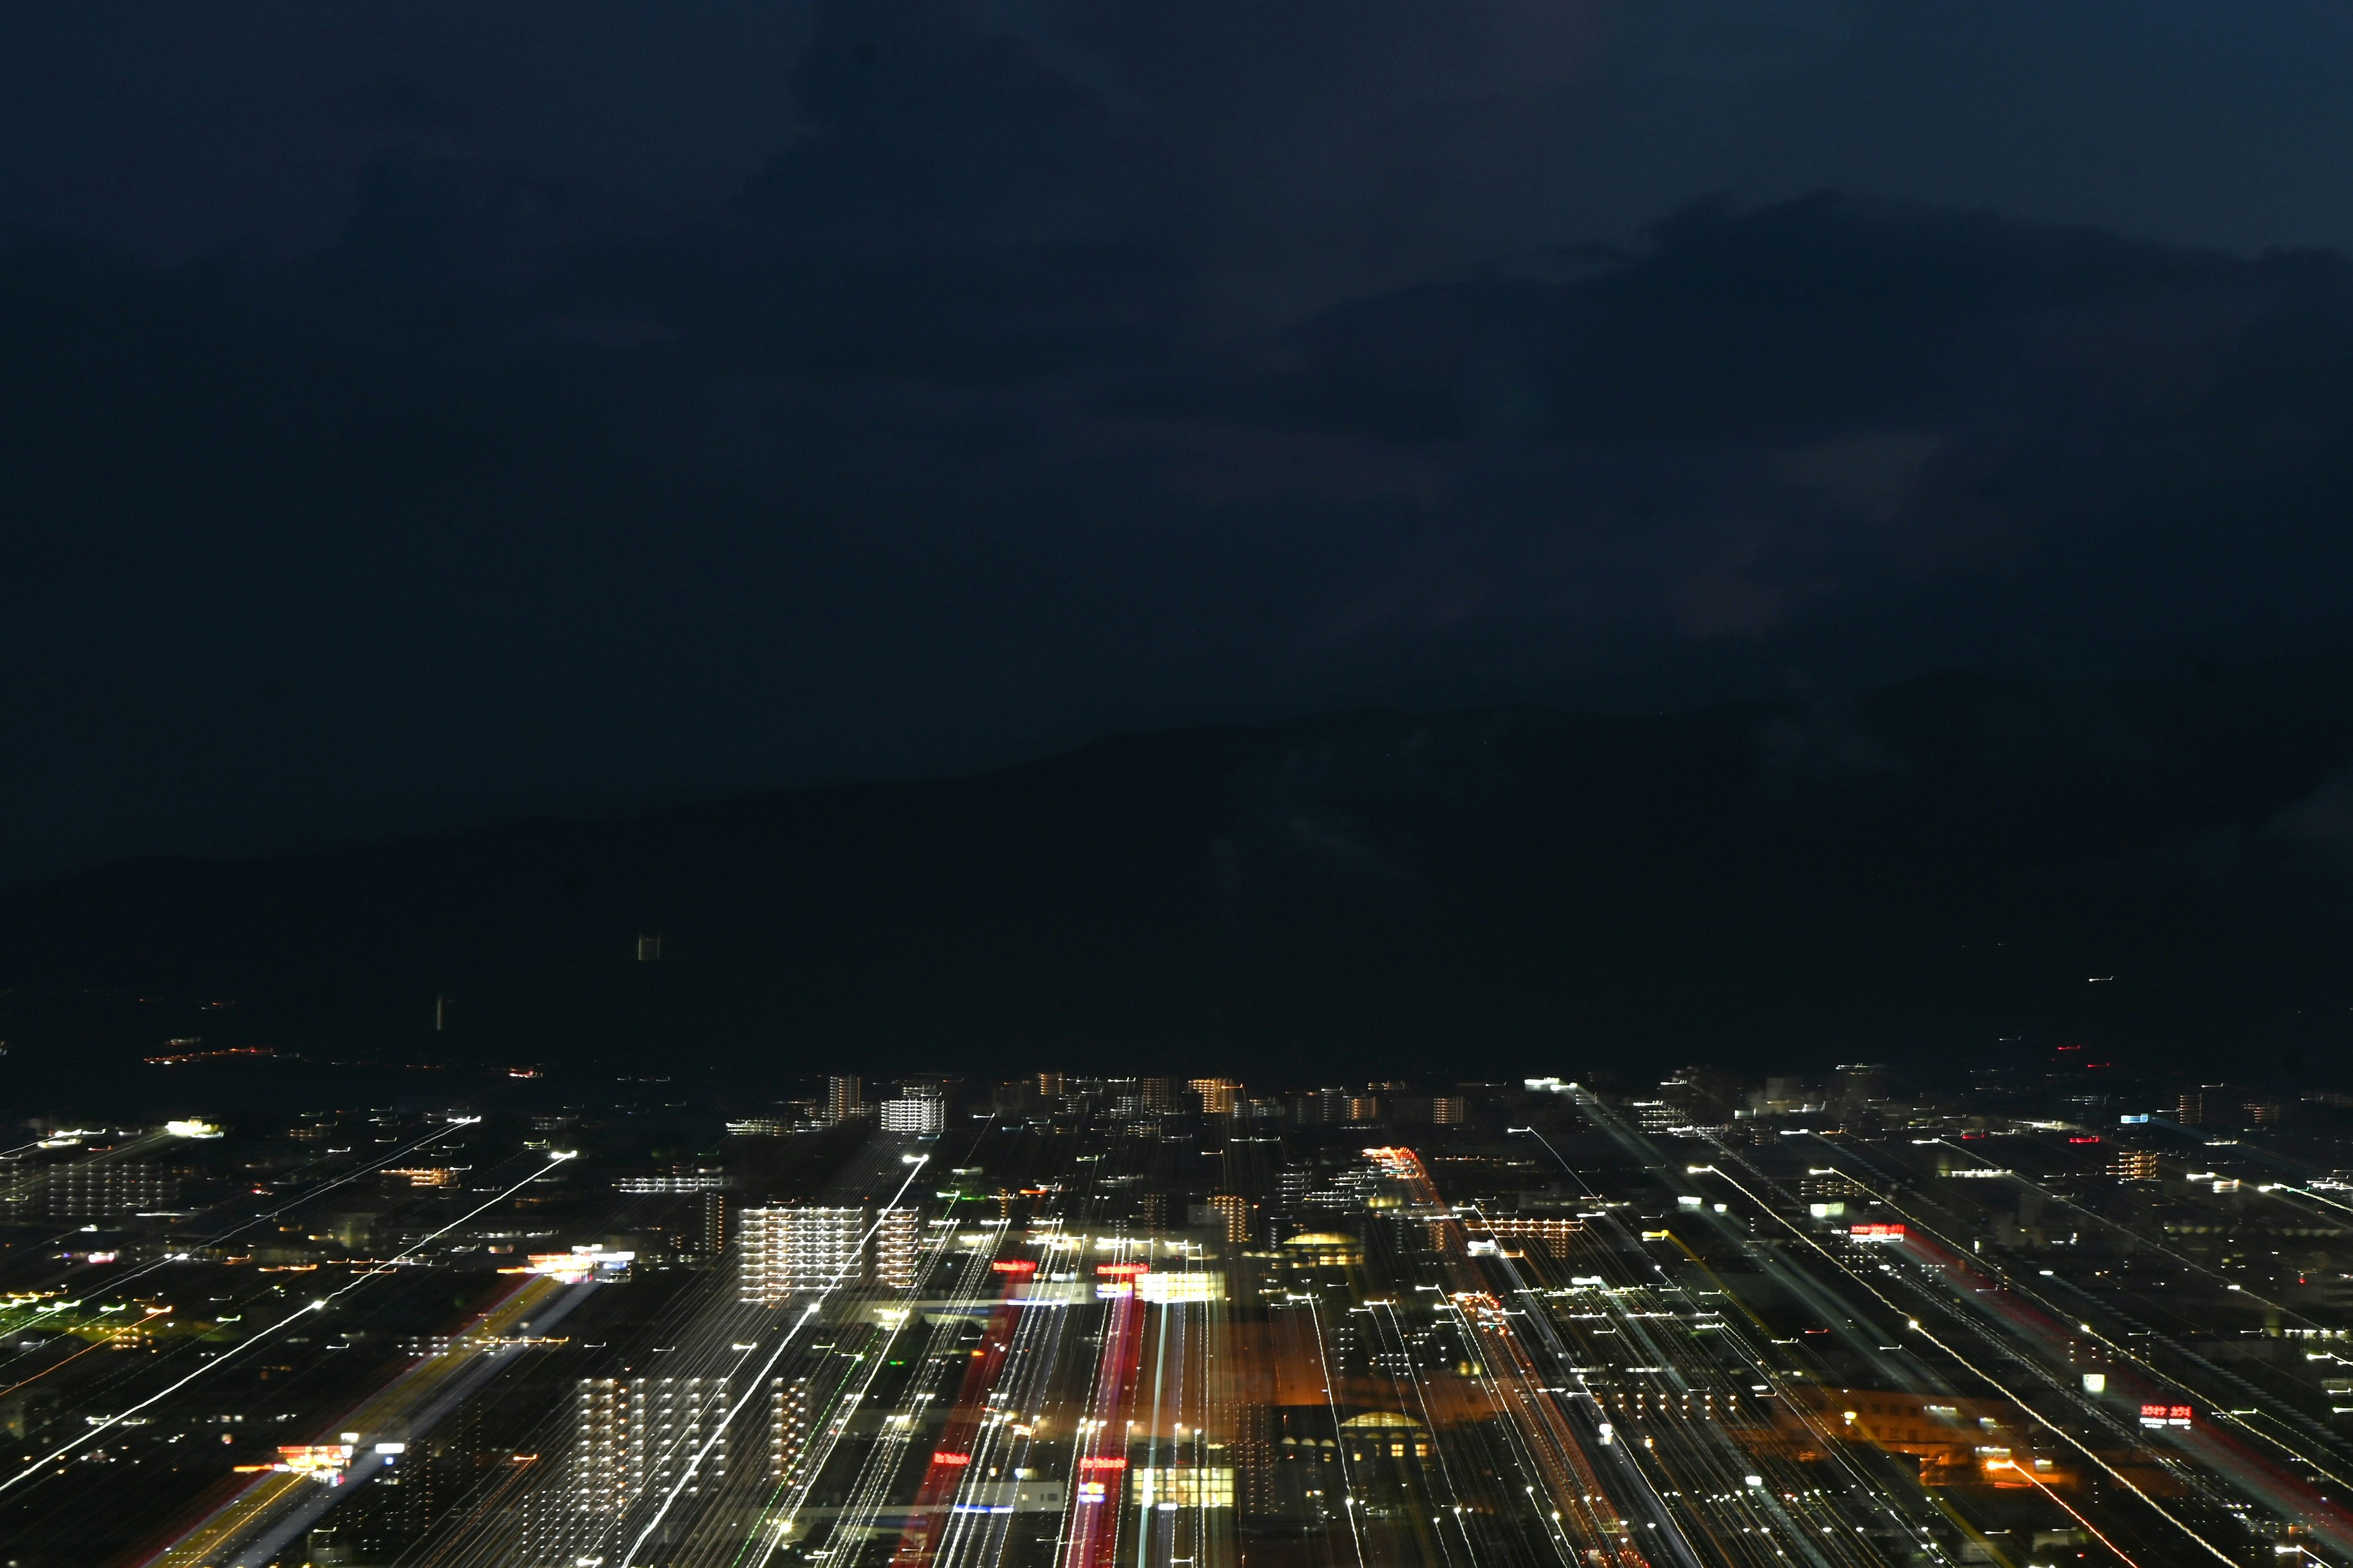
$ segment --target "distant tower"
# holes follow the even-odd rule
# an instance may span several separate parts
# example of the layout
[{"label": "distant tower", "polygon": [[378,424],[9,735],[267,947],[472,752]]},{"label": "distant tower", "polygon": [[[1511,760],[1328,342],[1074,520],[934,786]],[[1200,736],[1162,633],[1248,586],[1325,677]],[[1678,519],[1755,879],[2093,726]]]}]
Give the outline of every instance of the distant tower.
[{"label": "distant tower", "polygon": [[639,934],[635,940],[636,961],[643,963],[659,962],[662,959],[663,937],[659,934]]},{"label": "distant tower", "polygon": [[894,1208],[886,1210],[877,1216],[873,1244],[873,1279],[877,1285],[902,1289],[913,1286],[917,1275],[918,1216],[914,1209]]},{"label": "distant tower", "polygon": [[714,1260],[724,1256],[727,1238],[727,1207],[724,1194],[718,1191],[704,1191],[699,1194],[701,1243],[703,1255]]},{"label": "distant tower", "polygon": [[829,1121],[839,1122],[849,1120],[861,1114],[865,1109],[862,1078],[853,1075],[837,1075],[828,1078],[827,1114]]},{"label": "distant tower", "polygon": [[453,999],[448,994],[437,994],[434,1001],[433,1026],[436,1032],[447,1031],[450,1008]]}]

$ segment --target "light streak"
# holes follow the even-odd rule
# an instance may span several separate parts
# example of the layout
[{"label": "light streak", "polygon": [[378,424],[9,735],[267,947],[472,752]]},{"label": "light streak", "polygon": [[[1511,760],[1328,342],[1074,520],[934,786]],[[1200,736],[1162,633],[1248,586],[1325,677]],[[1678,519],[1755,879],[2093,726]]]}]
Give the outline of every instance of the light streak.
[{"label": "light streak", "polygon": [[[480,1116],[456,1119],[428,1135],[357,1168],[332,1182],[307,1189],[275,1208],[263,1211],[227,1229],[187,1243],[188,1247],[210,1247],[311,1202],[327,1193],[375,1172],[386,1164],[446,1136],[462,1127],[473,1125],[480,1121]],[[109,1280],[109,1289],[119,1289],[163,1267],[173,1259],[165,1256]]]},{"label": "light streak", "polygon": [[[113,1348],[115,1341],[111,1337],[99,1340],[38,1373],[0,1389],[1,1397],[44,1377],[87,1354],[101,1349]],[[150,1308],[146,1315],[135,1322],[123,1326],[126,1330],[139,1326],[157,1316],[166,1315],[167,1309]]]},{"label": "light streak", "polygon": [[1902,1310],[1880,1290],[1820,1246],[1818,1241],[1781,1215],[1735,1178],[1719,1173],[1721,1178],[1731,1184],[1754,1204],[1853,1280],[1888,1310],[1905,1319],[1908,1328],[2000,1393],[2028,1416],[2065,1441],[2215,1558],[2235,1566],[2237,1562],[2163,1506],[2070,1433],[2054,1424],[2005,1385]]},{"label": "light streak", "polygon": [[[621,1556],[619,1568],[630,1568],[639,1552],[659,1529],[681,1494],[699,1474],[701,1466],[714,1446],[721,1441],[738,1411],[750,1401],[745,1400],[728,1405],[712,1426],[712,1431],[692,1455],[650,1519]],[[817,1314],[824,1298],[839,1289],[851,1265],[846,1261],[828,1284],[780,1338],[776,1347],[748,1385],[759,1388],[791,1344],[796,1334]],[[881,1228],[886,1215],[895,1210],[927,1163],[929,1156],[916,1157],[892,1199],[878,1211],[876,1221],[860,1237],[860,1249]]]},{"label": "light streak", "polygon": [[557,1154],[549,1163],[386,1260],[360,1273],[332,1291],[260,1331],[236,1348],[209,1362],[147,1398],[90,1426],[86,1433],[29,1464],[0,1484],[0,1493],[9,1489],[132,1415],[148,1408],[201,1377],[218,1369],[294,1323],[305,1321],[311,1313],[324,1310],[333,1300],[355,1289],[375,1276],[543,1176],[572,1155]]},{"label": "light streak", "polygon": [[2018,1466],[2013,1460],[2009,1467],[2010,1470],[2033,1485],[2131,1568],[2139,1568],[2139,1564],[2087,1519],[2070,1505],[2026,1467]]}]

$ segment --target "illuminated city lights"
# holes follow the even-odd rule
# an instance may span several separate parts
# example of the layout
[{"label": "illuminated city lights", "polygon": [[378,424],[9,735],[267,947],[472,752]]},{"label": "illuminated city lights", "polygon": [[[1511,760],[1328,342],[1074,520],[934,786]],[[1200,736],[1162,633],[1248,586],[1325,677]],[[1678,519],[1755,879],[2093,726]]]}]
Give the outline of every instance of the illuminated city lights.
[{"label": "illuminated city lights", "polygon": [[[2094,1205],[2305,1204],[2327,1216],[2327,1176],[2242,1182],[2211,1142],[2155,1185],[2111,1171],[2117,1151],[2025,1121],[2003,1130],[2002,1181],[1938,1182],[1959,1133],[1782,1131],[1770,1143],[1658,1131],[1586,1089],[1493,1090],[1449,1131],[1418,1121],[1413,1142],[1363,1142],[1363,1121],[1254,1120],[1245,1085],[1223,1111],[1193,1087],[1151,1094],[1065,1076],[1050,1137],[974,1120],[941,1160],[915,1162],[878,1114],[778,1116],[807,1131],[717,1134],[739,1144],[621,1167],[581,1117],[499,1135],[471,1119],[392,1122],[356,1177],[311,1211],[241,1173],[271,1168],[265,1131],[203,1141],[230,1194],[272,1217],[214,1247],[118,1209],[84,1222],[105,1246],[59,1247],[89,1287],[19,1289],[0,1302],[47,1351],[34,1387],[101,1390],[110,1363],[212,1391],[204,1402],[110,1400],[80,1416],[68,1454],[149,1454],[247,1482],[221,1514],[144,1527],[191,1542],[259,1539],[306,1499],[333,1499],[333,1529],[485,1568],[623,1562],[642,1537],[839,1568],[982,1568],[958,1531],[1000,1530],[1003,1559],[1082,1568],[1160,1568],[1320,1533],[1335,1562],[1425,1519],[1490,1560],[1611,1563],[1626,1539],[1730,1531],[1778,1561],[1801,1555],[1795,1520],[1862,1539],[1891,1511],[1947,1561],[1962,1561],[1968,1531],[2201,1531],[2209,1516],[2138,1481],[2161,1458],[2175,1485],[2251,1510],[2298,1483],[2208,1390],[2188,1362],[2144,1353],[2129,1324],[2050,1293],[2116,1267]],[[2309,1355],[2316,1396],[2353,1407],[2353,1376],[2330,1388],[2339,1328],[2291,1316],[2289,1277],[2179,1267],[2168,1287]],[[508,1488],[488,1513],[438,1493],[457,1441],[481,1443]],[[280,1368],[361,1367],[376,1354],[372,1394],[326,1408]],[[562,1417],[479,1438],[451,1412],[491,1392]],[[400,1322],[420,1268],[469,1303],[462,1324]],[[2076,1446],[2050,1422],[2111,1422],[2113,1410],[2150,1450]],[[285,1421],[332,1417],[342,1441],[248,1446]],[[2353,1531],[2329,1505],[2295,1492],[2296,1540]],[[77,1482],[76,1463],[17,1462],[25,1495]],[[58,1189],[108,1206],[136,1203],[141,1177]],[[1168,1146],[1213,1151],[1189,1187],[1159,1173]],[[512,1158],[506,1184],[476,1197],[465,1184]],[[2045,1370],[2032,1407],[2018,1399],[2021,1361]],[[1935,1372],[1912,1378],[1885,1359],[1901,1343]],[[1394,1083],[1345,1099],[1417,1102]],[[2137,1268],[2174,1267],[2134,1241]],[[2199,1447],[2230,1434],[2227,1463]],[[1685,1204],[1694,1180],[1724,1195]]]}]

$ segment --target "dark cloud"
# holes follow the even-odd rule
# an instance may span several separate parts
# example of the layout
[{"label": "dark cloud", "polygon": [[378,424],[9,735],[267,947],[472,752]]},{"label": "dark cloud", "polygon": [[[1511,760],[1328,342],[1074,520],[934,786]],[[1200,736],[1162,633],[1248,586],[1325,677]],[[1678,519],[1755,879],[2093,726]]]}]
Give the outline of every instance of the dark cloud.
[{"label": "dark cloud", "polygon": [[[1630,706],[1790,686],[1840,689],[1952,664],[2113,665],[2223,638],[2331,632],[2348,584],[2353,282],[2327,252],[2240,256],[1866,194],[1949,196],[1969,181],[1855,176],[1851,195],[1804,195],[1830,125],[1862,122],[1857,71],[1922,72],[1929,25],[1873,5],[1189,7],[1162,14],[930,0],[907,6],[727,7],[656,38],[618,6],[495,7],[462,58],[434,53],[457,13],[416,6],[303,32],[285,7],[225,10],[181,75],[143,38],[108,54],[85,22],[8,23],[19,43],[107,90],[69,106],[46,84],[1,112],[64,138],[107,106],[142,101],[153,146],[14,144],[0,204],[21,226],[0,255],[0,470],[16,522],[1,591],[16,874],[142,849],[280,842],[802,778],[949,767],[1111,729],[1377,701],[1437,704],[1539,696]],[[2172,238],[2306,233],[2261,215],[2197,222],[2085,209]],[[1831,736],[1783,746],[1796,772],[1861,764]],[[2019,39],[2054,49],[2059,23],[1990,7]],[[1756,138],[1798,95],[1821,110],[1797,132]],[[2330,24],[2305,17],[2312,72],[2332,70]],[[2053,191],[2020,178],[2005,208],[2050,215]],[[2253,59],[2285,35],[2283,10],[2232,46]],[[2289,94],[2325,145],[2342,109]],[[1347,831],[1309,823],[1300,852],[1341,854]],[[2189,47],[2198,26],[2168,10],[2148,24]]]},{"label": "dark cloud", "polygon": [[[1029,171],[1128,149],[1121,194],[1186,219],[1187,242],[1220,273],[1226,302],[1304,301],[1397,285],[1483,257],[1565,239],[1629,239],[1660,214],[1714,189],[1767,203],[1821,187],[2106,226],[2178,243],[2234,246],[2353,243],[2337,185],[2353,134],[2353,23],[2325,0],[2092,0],[2062,8],[2013,0],[1935,8],[1887,0],[1498,0],[1440,8],[1392,0],[1311,0],[1277,9],[1225,0],[1155,10],[1015,0],[876,6],[809,0],[710,0],[658,13],[617,0],[408,0],[320,9],[298,0],[224,0],[199,12],[159,0],[105,0],[67,8],[15,7],[0,19],[0,217],[183,258],[248,241],[305,250],[340,232],[358,168],[404,147],[675,209],[723,200],[798,132],[839,135],[858,104],[898,114],[902,172],[932,189],[958,161]],[[990,83],[967,74],[976,57],[998,62]],[[1052,205],[1025,187],[1018,209]]]}]

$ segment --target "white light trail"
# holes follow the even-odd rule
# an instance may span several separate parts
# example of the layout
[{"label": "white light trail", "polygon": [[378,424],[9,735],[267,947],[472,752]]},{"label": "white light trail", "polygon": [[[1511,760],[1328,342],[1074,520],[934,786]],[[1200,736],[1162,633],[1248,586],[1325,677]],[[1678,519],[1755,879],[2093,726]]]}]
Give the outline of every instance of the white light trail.
[{"label": "white light trail", "polygon": [[[621,1568],[630,1568],[639,1552],[659,1528],[680,1496],[698,1476],[704,1458],[723,1437],[741,1404],[725,1406],[710,1435],[692,1456],[646,1525],[620,1558]],[[847,1263],[779,1339],[776,1345],[748,1386],[759,1387],[791,1344],[794,1337],[818,1311],[825,1297],[839,1289],[850,1265]],[[892,1199],[878,1211],[876,1221],[860,1237],[860,1250],[884,1222],[884,1216],[896,1210],[908,1190],[925,1167],[929,1155],[917,1157]]]},{"label": "white light trail", "polygon": [[236,1348],[209,1362],[142,1401],[92,1426],[86,1433],[27,1465],[0,1484],[2,1493],[133,1415],[147,1409],[197,1379],[229,1363],[233,1359],[315,1311],[322,1310],[338,1297],[348,1292],[520,1190],[574,1156],[568,1152],[556,1154],[547,1164],[392,1258],[360,1273],[342,1286],[259,1332]]}]

